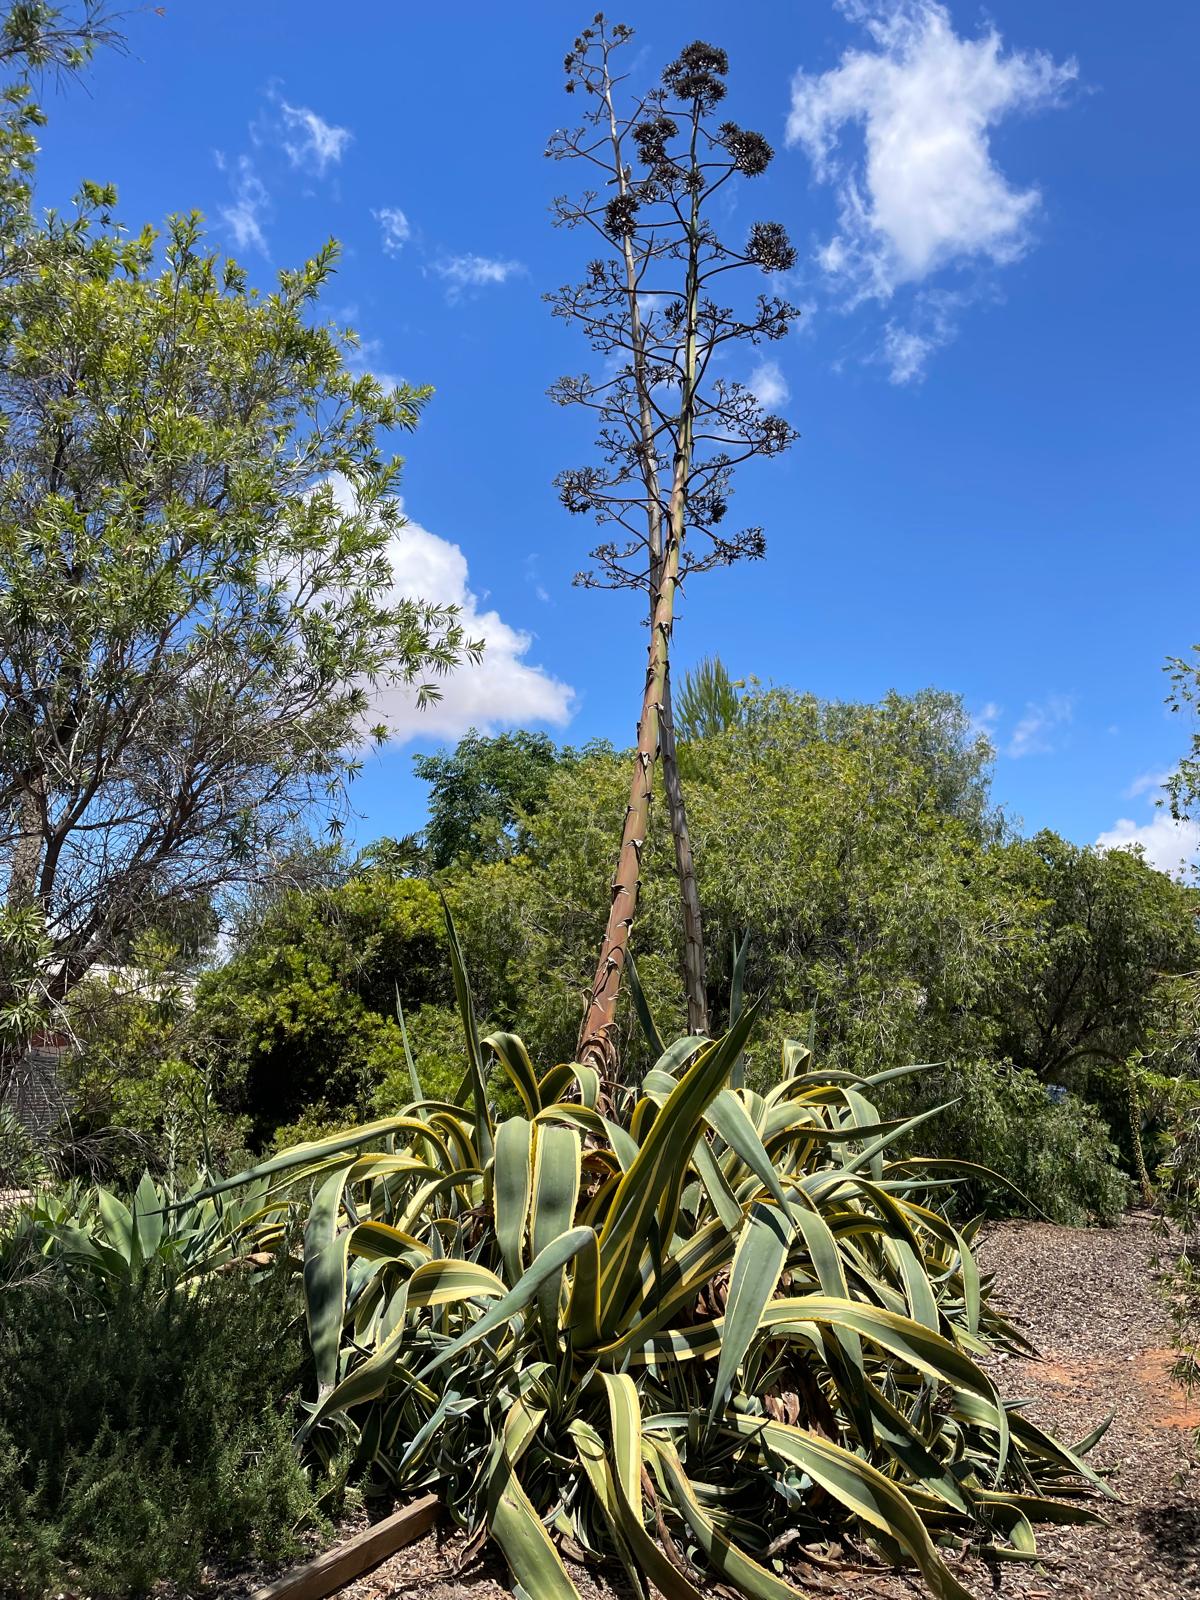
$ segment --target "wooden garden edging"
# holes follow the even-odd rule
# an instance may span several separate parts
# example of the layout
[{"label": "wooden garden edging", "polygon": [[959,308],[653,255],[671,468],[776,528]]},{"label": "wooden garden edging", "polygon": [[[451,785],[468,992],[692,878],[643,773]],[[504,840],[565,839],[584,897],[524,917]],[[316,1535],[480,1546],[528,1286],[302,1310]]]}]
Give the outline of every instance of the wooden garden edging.
[{"label": "wooden garden edging", "polygon": [[427,1495],[354,1535],[342,1544],[292,1569],[254,1593],[251,1600],[324,1600],[404,1546],[427,1532],[437,1519],[441,1506],[436,1496]]}]

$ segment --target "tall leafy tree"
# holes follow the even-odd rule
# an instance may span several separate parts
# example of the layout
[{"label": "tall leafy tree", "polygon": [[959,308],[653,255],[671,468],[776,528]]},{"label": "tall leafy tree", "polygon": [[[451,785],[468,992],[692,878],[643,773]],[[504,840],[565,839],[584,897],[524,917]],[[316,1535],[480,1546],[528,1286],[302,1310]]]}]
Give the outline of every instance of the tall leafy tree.
[{"label": "tall leafy tree", "polygon": [[580,128],[555,134],[547,153],[584,164],[597,186],[554,202],[557,223],[586,230],[601,242],[583,280],[549,295],[555,314],[581,329],[605,365],[599,376],[562,377],[550,392],[559,403],[579,405],[596,414],[597,458],[556,479],[566,509],[594,517],[605,530],[580,581],[590,586],[637,589],[647,597],[651,637],[633,773],[607,925],[580,1037],[580,1055],[615,1071],[614,1012],[636,907],[655,766],[663,763],[685,922],[685,971],[690,1026],[707,1032],[704,947],[699,897],[676,763],[670,707],[670,643],[679,586],[691,575],[764,553],[762,529],[726,530],[725,520],[735,466],[751,457],[777,455],[795,438],[790,425],[765,410],[751,389],[726,374],[730,347],[783,338],[798,312],[778,292],[763,292],[738,307],[733,275],[743,269],[775,275],[792,267],[796,256],[779,222],[756,222],[736,245],[721,237],[716,224],[729,182],[765,172],[773,153],[763,136],[717,116],[726,92],[727,54],[700,40],[686,47],[647,94],[628,96],[614,57],[632,39],[632,30],[598,15],[566,56],[567,90],[588,100]]},{"label": "tall leafy tree", "polygon": [[[30,202],[36,109],[22,81],[7,91],[0,141],[0,373],[0,901],[39,913],[48,935],[47,992],[60,1000],[98,959],[162,917],[163,908],[254,879],[279,841],[316,808],[336,827],[363,741],[385,733],[368,727],[373,688],[384,682],[410,683],[421,700],[437,694],[436,677],[478,647],[465,637],[455,610],[395,595],[387,544],[403,525],[395,493],[401,462],[386,446],[391,430],[413,428],[429,392],[351,375],[344,358],[353,337],[319,321],[318,300],[337,263],[332,243],[264,295],[249,287],[242,269],[209,250],[195,214],[130,232],[116,220],[114,191],[87,183],[70,213],[35,220]],[[74,44],[50,56],[72,64]],[[54,14],[41,11],[43,46]]]},{"label": "tall leafy tree", "polygon": [[521,846],[523,832],[521,819],[534,811],[546,789],[548,776],[560,757],[553,741],[544,733],[519,730],[490,738],[471,729],[451,751],[417,755],[413,761],[414,773],[430,786],[429,803],[430,819],[423,833],[430,866],[438,870],[461,860],[488,861],[502,859]]},{"label": "tall leafy tree", "polygon": [[[697,875],[709,937],[714,1024],[722,1026],[734,939],[750,930],[748,969],[756,990],[770,993],[758,1060],[773,1060],[780,1036],[805,1036],[812,1024],[823,1063],[871,1072],[911,1060],[978,1059],[990,1054],[995,1028],[989,997],[1000,975],[1017,959],[1041,901],[1004,873],[991,843],[1000,825],[986,799],[991,751],[972,736],[950,695],[889,696],[877,706],[828,702],[782,689],[747,689],[738,722],[681,746],[697,840]],[[551,1060],[572,1049],[581,991],[587,992],[594,956],[591,931],[603,909],[603,870],[628,797],[627,757],[610,754],[556,769],[520,857],[453,874],[446,888],[465,944],[472,952],[481,1007]],[[665,1037],[686,1024],[677,981],[683,922],[669,869],[672,846],[665,808],[656,808],[643,854],[645,874],[634,945],[639,971]],[[618,1012],[628,1069],[645,1065],[636,1019],[625,1005]]]},{"label": "tall leafy tree", "polygon": [[1200,699],[1200,645],[1195,645],[1190,657],[1171,658],[1166,665],[1173,685],[1167,702],[1172,712],[1189,718],[1192,724],[1189,747],[1175,771],[1167,780],[1167,789],[1172,815],[1178,820],[1188,820],[1200,814]]},{"label": "tall leafy tree", "polygon": [[1011,840],[998,855],[1005,881],[1032,902],[1029,935],[1015,950],[993,991],[998,1053],[1043,1079],[1087,1088],[1090,1073],[1122,1066],[1135,1051],[1143,1050],[1154,1021],[1159,981],[1194,971],[1200,962],[1200,899],[1129,851],[1079,847],[1046,829],[1027,840]]}]

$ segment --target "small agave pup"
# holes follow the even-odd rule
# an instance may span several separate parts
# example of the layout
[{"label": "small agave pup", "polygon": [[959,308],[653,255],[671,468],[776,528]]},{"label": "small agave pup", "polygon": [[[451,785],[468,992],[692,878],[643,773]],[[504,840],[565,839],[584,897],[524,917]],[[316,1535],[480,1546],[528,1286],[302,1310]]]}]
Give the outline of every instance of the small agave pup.
[{"label": "small agave pup", "polygon": [[[304,1290],[320,1391],[305,1432],[323,1450],[352,1439],[360,1462],[400,1490],[435,1489],[455,1521],[500,1543],[520,1592],[550,1600],[577,1596],[560,1548],[621,1563],[638,1595],[652,1584],[669,1600],[697,1600],[716,1581],[757,1600],[800,1595],[787,1573],[821,1558],[830,1537],[864,1539],[887,1560],[914,1565],[941,1600],[966,1600],[938,1542],[964,1533],[985,1550],[1028,1556],[1035,1550],[1032,1523],[1098,1521],[1083,1497],[1110,1492],[1075,1450],[1061,1444],[1001,1397],[978,1359],[990,1349],[1022,1347],[1020,1336],[993,1308],[972,1251],[975,1226],[954,1227],[935,1204],[945,1179],[888,1151],[921,1121],[882,1122],[872,1099],[879,1084],[918,1067],[864,1079],[816,1067],[806,1046],[785,1044],[779,1079],[765,1095],[732,1086],[756,1008],[742,1010],[721,1040],[688,1037],[664,1047],[642,1006],[658,1062],[611,1116],[600,1110],[597,1070],[574,1062],[538,1074],[515,1035],[477,1037],[463,962],[452,927],[449,935],[466,1041],[466,1075],[457,1103],[424,1100],[410,1057],[415,1098],[401,1115],[290,1151],[221,1187],[255,1181],[263,1212],[286,1197],[305,1212]],[[502,1070],[521,1101],[521,1113],[496,1121],[487,1104],[488,1070]]]}]

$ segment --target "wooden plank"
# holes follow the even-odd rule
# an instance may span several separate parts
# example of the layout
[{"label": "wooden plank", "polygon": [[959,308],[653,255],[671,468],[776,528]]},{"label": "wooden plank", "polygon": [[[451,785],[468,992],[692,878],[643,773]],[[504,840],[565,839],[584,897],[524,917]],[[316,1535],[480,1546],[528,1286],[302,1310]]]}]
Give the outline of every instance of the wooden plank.
[{"label": "wooden plank", "polygon": [[287,1572],[254,1594],[251,1600],[324,1600],[404,1546],[427,1532],[437,1519],[441,1506],[436,1496],[427,1495],[356,1534],[342,1544]]}]

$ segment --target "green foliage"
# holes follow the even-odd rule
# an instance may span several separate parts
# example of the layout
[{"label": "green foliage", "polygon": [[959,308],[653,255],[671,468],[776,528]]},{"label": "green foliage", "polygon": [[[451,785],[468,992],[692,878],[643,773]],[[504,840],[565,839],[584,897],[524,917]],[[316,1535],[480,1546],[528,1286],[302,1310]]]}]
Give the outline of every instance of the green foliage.
[{"label": "green foliage", "polygon": [[[422,702],[437,693],[436,676],[480,648],[464,637],[456,610],[395,595],[387,548],[403,519],[396,493],[401,463],[386,446],[390,432],[414,427],[430,390],[384,384],[346,364],[357,337],[322,320],[318,303],[337,265],[332,242],[266,293],[250,288],[243,269],[210,251],[197,215],[170,217],[161,232],[120,222],[112,186],[85,182],[69,213],[33,214],[29,201],[39,114],[22,83],[6,91],[0,121],[0,366],[0,660],[6,719],[0,753],[0,894],[8,904],[39,906],[53,935],[52,985],[59,999],[98,957],[121,951],[136,931],[256,876],[280,842],[316,805],[338,825],[376,684],[412,682]],[[9,7],[0,63],[73,65],[103,31],[94,5],[72,32],[52,6]]]},{"label": "green foliage", "polygon": [[552,740],[546,734],[520,730],[490,738],[470,730],[451,752],[417,755],[412,762],[416,775],[430,785],[429,819],[424,836],[430,865],[437,870],[463,860],[491,862],[521,851],[525,838],[523,819],[537,810],[550,773],[561,758]]},{"label": "green foliage", "polygon": [[[771,998],[758,1055],[770,1064],[789,1026],[805,1035],[813,1018],[827,1060],[851,1068],[987,1053],[992,1023],[983,1004],[992,971],[1024,933],[1028,908],[1005,887],[989,858],[996,822],[985,809],[987,746],[969,738],[960,709],[945,696],[891,697],[879,707],[842,707],[780,690],[746,694],[741,721],[720,736],[687,745],[689,816],[710,953],[710,1012],[723,1015],[733,939],[750,930],[749,970]],[[534,1051],[552,1060],[571,1054],[596,926],[606,908],[611,846],[627,801],[624,760],[601,755],[553,774],[544,805],[530,822],[527,852],[507,863],[456,875],[447,893],[478,964],[485,1012],[526,1036]],[[668,1028],[678,1025],[680,927],[671,880],[671,846],[664,812],[657,809],[645,844],[635,950],[644,981]],[[627,1013],[622,1042],[637,1068],[645,1059]]]},{"label": "green foliage", "polygon": [[45,1161],[30,1133],[10,1107],[0,1104],[0,1190],[28,1190],[44,1180],[47,1174]]},{"label": "green foliage", "polygon": [[[433,1100],[453,1100],[461,1083],[463,1074],[462,1028],[460,1017],[451,1007],[427,1004],[403,1016],[413,1060],[420,1062],[420,1078],[425,1093]],[[384,1116],[397,1113],[414,1098],[407,1057],[403,1062],[391,1064],[374,1092],[373,1114]]]},{"label": "green foliage", "polygon": [[[176,1289],[159,1273],[137,1273],[114,1290],[101,1309],[64,1277],[0,1291],[0,1589],[18,1600],[64,1591],[117,1598],[143,1593],[162,1579],[191,1586],[207,1557],[285,1559],[300,1553],[300,1529],[326,1526],[322,1507],[292,1444],[291,1431],[309,1363],[293,1284],[283,1272],[215,1277],[191,1294]],[[334,1475],[321,1488],[335,1510],[339,1483]]]},{"label": "green foliage", "polygon": [[172,1287],[241,1264],[249,1251],[247,1236],[252,1226],[259,1249],[278,1246],[283,1234],[283,1209],[267,1202],[265,1185],[248,1185],[233,1199],[215,1200],[197,1185],[183,1194],[156,1183],[147,1173],[126,1200],[103,1187],[75,1182],[61,1190],[48,1189],[18,1208],[7,1227],[0,1256],[6,1281],[18,1281],[34,1264],[48,1264],[102,1299],[147,1275],[166,1278]]},{"label": "green foliage", "polygon": [[112,23],[112,13],[102,0],[85,0],[77,10],[37,0],[11,0],[0,16],[0,67],[7,79],[0,91],[0,257],[7,271],[24,254],[26,237],[31,226],[32,185],[39,145],[38,130],[47,119],[34,98],[30,77],[47,73],[68,76],[84,67],[100,44],[121,45],[121,37]]},{"label": "green foliage", "polygon": [[366,1114],[379,1083],[404,1066],[403,1042],[396,1018],[397,997],[408,1014],[449,997],[441,905],[426,882],[367,870],[332,888],[287,895],[255,922],[228,963],[201,978],[194,999],[206,1046],[219,1061],[231,1085],[229,1104],[247,1113],[255,1140],[268,1140],[278,1127],[308,1113],[325,1122]]},{"label": "green foliage", "polygon": [[[880,1120],[877,1081],[815,1068],[807,1048],[786,1044],[781,1073],[764,1095],[727,1087],[754,1018],[752,1006],[720,1041],[679,1040],[615,1109],[601,1106],[597,1073],[579,1065],[536,1072],[518,1037],[498,1033],[478,1044],[465,975],[454,953],[468,1064],[462,1110],[417,1098],[397,1115],[330,1142],[282,1154],[256,1174],[278,1194],[305,1192],[304,1293],[320,1398],[309,1424],[315,1444],[352,1435],[361,1461],[401,1490],[433,1486],[468,1529],[488,1527],[524,1592],[555,1600],[576,1596],[556,1542],[621,1562],[638,1594],[652,1581],[665,1596],[693,1600],[717,1578],[732,1591],[769,1600],[801,1593],[786,1581],[780,1549],[824,1541],[848,1525],[890,1559],[911,1562],[941,1600],[966,1600],[936,1546],[953,1529],[1001,1551],[1033,1553],[1032,1519],[1092,1520],[1078,1494],[1104,1488],[1081,1459],[1001,1398],[976,1358],[1021,1341],[991,1306],[971,1250],[971,1232],[948,1224],[932,1203],[938,1182],[919,1159],[892,1160],[889,1145],[914,1136],[913,1122]],[[521,1102],[520,1114],[494,1121],[482,1093],[489,1055],[501,1064]]]},{"label": "green foliage", "polygon": [[704,657],[696,667],[685,672],[680,690],[673,696],[673,718],[676,735],[680,741],[692,741],[722,734],[742,719],[742,700],[719,657]]},{"label": "green foliage", "polygon": [[486,864],[507,860],[526,851],[530,842],[529,821],[543,806],[548,783],[555,770],[572,768],[592,757],[613,753],[606,741],[591,741],[581,749],[558,748],[546,734],[520,730],[491,737],[470,730],[451,751],[414,756],[414,773],[429,785],[429,821],[423,832],[422,865],[437,871],[458,864]]},{"label": "green foliage", "polygon": [[1155,1163],[1156,1194],[1162,1235],[1161,1285],[1173,1343],[1179,1354],[1179,1375],[1192,1386],[1200,1375],[1200,971],[1164,984],[1157,1026],[1147,1056],[1136,1064],[1138,1082],[1149,1128],[1155,1134],[1146,1159]]},{"label": "green foliage", "polygon": [[112,24],[112,13],[102,0],[83,0],[77,9],[50,4],[43,0],[16,0],[7,6],[0,24],[0,65],[25,71],[77,70],[86,65],[100,44],[120,45],[121,41]]},{"label": "green foliage", "polygon": [[1028,899],[1031,909],[1026,937],[1014,949],[1014,959],[999,969],[992,992],[998,1053],[1042,1078],[1086,1090],[1098,1070],[1119,1066],[1149,1042],[1161,977],[1189,971],[1200,964],[1200,901],[1131,851],[1078,847],[1047,830],[1030,839],[1009,841],[998,852],[998,868],[1015,893]]},{"label": "green foliage", "polygon": [[170,1183],[205,1166],[225,1167],[245,1142],[245,1127],[219,1107],[230,1098],[229,1074],[221,1057],[201,1047],[189,980],[174,970],[175,948],[156,936],[142,936],[131,952],[131,965],[88,978],[72,992],[66,1010],[67,1024],[80,1045],[59,1067],[72,1105],[69,1126],[59,1131],[60,1165],[86,1168],[95,1177],[131,1186],[147,1167]]},{"label": "green foliage", "polygon": [[[1200,727],[1197,720],[1200,713],[1200,645],[1195,645],[1191,657],[1170,658],[1167,665],[1172,687],[1167,703],[1174,714],[1184,713],[1192,723],[1189,748],[1166,784],[1172,815],[1180,820],[1195,817],[1200,807]],[[1200,863],[1192,862],[1193,869],[1200,869]]]},{"label": "green foliage", "polygon": [[48,1012],[44,969],[51,945],[46,932],[44,916],[36,906],[6,905],[0,908],[0,1097],[7,1087],[11,1072],[24,1053],[33,1034],[46,1019]]},{"label": "green foliage", "polygon": [[[995,1157],[1035,1098],[1041,1110],[1028,1180],[1045,1194],[1054,1163],[1078,1142],[1087,1153],[1078,1185],[1068,1183],[1065,1209],[1110,1211],[1121,1180],[1103,1172],[1115,1138],[1133,1163],[1125,1062],[1152,1037],[1163,979],[1198,964],[1194,896],[1128,852],[1083,850],[1050,833],[1015,839],[988,801],[991,753],[954,697],[930,691],[869,706],[826,703],[787,691],[750,689],[742,696],[740,720],[718,736],[693,740],[683,748],[698,882],[709,941],[709,1004],[718,1024],[724,1019],[733,942],[749,931],[748,971],[768,997],[757,1039],[747,1050],[748,1082],[769,1084],[783,1037],[813,1037],[828,1064],[863,1073],[915,1060],[944,1061],[965,1075],[988,1061]],[[607,905],[611,844],[627,800],[622,759],[602,755],[554,772],[520,857],[452,874],[446,893],[478,966],[482,1011],[551,1061],[572,1055],[596,928]],[[682,1029],[679,916],[672,885],[672,852],[664,808],[656,808],[642,855],[642,887],[633,944],[644,985],[667,1033]],[[1055,1109],[1018,1077],[1007,1100],[1000,1092],[1007,1061],[1098,1103],[1110,1131],[1098,1130],[1078,1105]],[[620,1012],[622,1052],[636,1074],[650,1063],[628,1004]]]},{"label": "green foliage", "polygon": [[957,1175],[959,1181],[954,1198],[954,1213],[965,1217],[984,1210],[1023,1210],[1022,1196],[1047,1217],[1068,1224],[1115,1221],[1130,1201],[1130,1186],[1117,1164],[1118,1154],[1108,1125],[1094,1107],[1071,1093],[1053,1094],[1033,1074],[1005,1063],[978,1062],[938,1068],[917,1081],[915,1090],[895,1091],[883,1101],[893,1112],[918,1113],[939,1105],[946,1108],[921,1129],[917,1146],[924,1157],[975,1163],[999,1176],[990,1179],[984,1171]]}]

